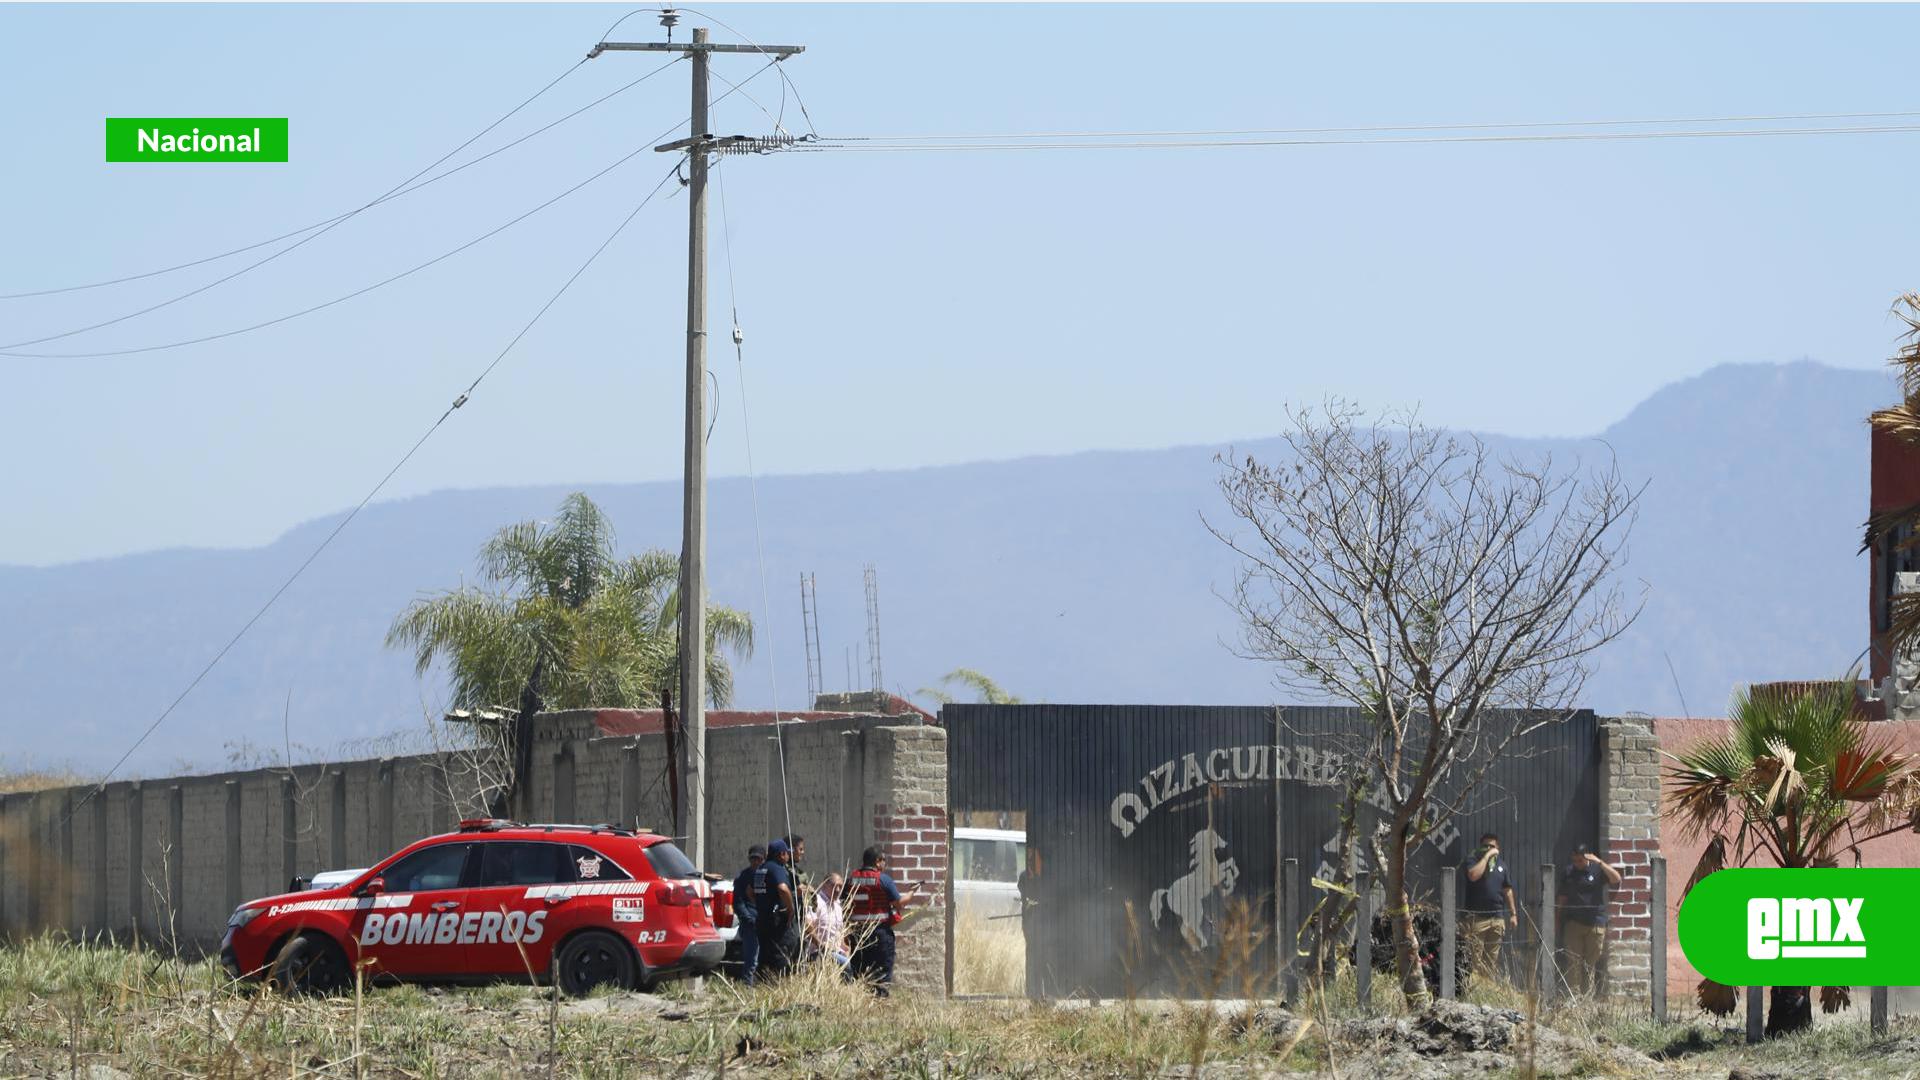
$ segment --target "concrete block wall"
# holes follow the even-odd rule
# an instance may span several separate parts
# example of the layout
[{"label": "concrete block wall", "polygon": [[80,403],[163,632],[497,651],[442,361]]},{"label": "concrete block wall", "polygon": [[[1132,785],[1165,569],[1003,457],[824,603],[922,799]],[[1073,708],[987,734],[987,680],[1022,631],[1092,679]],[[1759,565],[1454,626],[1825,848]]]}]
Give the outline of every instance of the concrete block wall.
[{"label": "concrete block wall", "polygon": [[[937,728],[901,727],[898,717],[862,716],[782,724],[777,738],[769,725],[712,728],[708,732],[706,869],[730,875],[744,866],[747,847],[789,834],[807,839],[807,870],[816,878],[857,867],[863,848],[885,839],[885,826],[875,833],[875,803],[892,806],[893,758],[899,740],[887,731],[934,731],[938,750],[928,750],[908,734],[913,759],[903,773],[926,788],[930,771],[937,771],[938,802],[944,823],[945,760],[943,735]],[[571,820],[639,825],[664,833],[673,832],[664,736],[600,737],[591,710],[550,714],[536,735],[536,773],[526,792],[527,806],[515,813],[529,820],[563,820],[571,800]]]},{"label": "concrete block wall", "polygon": [[1611,996],[1644,1000],[1650,995],[1652,941],[1656,920],[1651,909],[1651,862],[1660,852],[1659,827],[1660,772],[1659,744],[1649,724],[1627,719],[1606,719],[1601,722],[1599,757],[1603,771],[1599,788],[1606,849],[1604,857],[1622,873],[1622,882],[1610,892],[1605,966],[1607,991]]},{"label": "concrete block wall", "polygon": [[[427,755],[141,781],[0,796],[0,938],[52,930],[75,934],[112,933],[194,951],[216,947],[231,909],[245,900],[282,892],[292,876],[366,866],[420,837],[452,829],[463,813],[453,792],[471,780],[457,755]],[[770,726],[719,728],[708,734],[708,869],[730,875],[743,866],[747,847],[790,832],[807,837],[809,872],[816,878],[855,866],[866,845],[883,844],[899,878],[924,882],[920,924],[902,933],[898,975],[901,988],[937,994],[945,986],[946,772],[944,731],[877,715],[782,725],[777,743]],[[662,737],[599,738],[590,713],[564,713],[544,718],[536,733],[534,764],[514,813],[522,819],[639,825],[666,833],[672,826]]]},{"label": "concrete block wall", "polygon": [[[769,833],[805,836],[808,854],[806,869],[816,881],[833,872],[847,873],[859,866],[862,850],[876,841],[866,824],[866,805],[872,798],[863,763],[886,751],[874,747],[895,720],[875,718],[854,722],[834,721],[788,727],[784,736],[785,774],[781,776],[779,755],[769,753],[768,815],[775,826]],[[790,819],[790,829],[780,825]]]},{"label": "concrete block wall", "polygon": [[771,727],[751,727],[710,730],[707,763],[707,868],[730,875],[744,866],[747,847],[786,833],[784,816],[778,809],[782,802],[775,784],[779,771],[778,754]]},{"label": "concrete block wall", "polygon": [[444,776],[448,758],[428,756],[127,782],[0,796],[0,937],[59,930],[75,935],[110,934],[200,951],[217,945],[228,913],[242,900],[283,892],[293,875],[362,866],[423,835],[444,831],[455,824]]}]

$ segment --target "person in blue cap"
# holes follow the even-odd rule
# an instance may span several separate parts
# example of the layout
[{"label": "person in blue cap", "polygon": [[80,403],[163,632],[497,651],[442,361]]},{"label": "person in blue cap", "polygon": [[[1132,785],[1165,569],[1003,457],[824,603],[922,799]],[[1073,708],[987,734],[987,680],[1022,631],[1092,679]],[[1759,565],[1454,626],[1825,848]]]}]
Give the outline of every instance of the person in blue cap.
[{"label": "person in blue cap", "polygon": [[757,925],[757,909],[754,891],[754,878],[758,869],[766,860],[766,847],[756,843],[748,849],[748,865],[734,880],[732,898],[736,931],[736,940],[739,945],[743,981],[749,986],[754,985],[759,960],[759,939]]},{"label": "person in blue cap", "polygon": [[756,909],[755,920],[759,941],[759,970],[771,976],[782,974],[791,967],[798,953],[797,910],[790,871],[791,849],[784,839],[774,839],[767,847],[767,860],[753,871],[753,893]]}]

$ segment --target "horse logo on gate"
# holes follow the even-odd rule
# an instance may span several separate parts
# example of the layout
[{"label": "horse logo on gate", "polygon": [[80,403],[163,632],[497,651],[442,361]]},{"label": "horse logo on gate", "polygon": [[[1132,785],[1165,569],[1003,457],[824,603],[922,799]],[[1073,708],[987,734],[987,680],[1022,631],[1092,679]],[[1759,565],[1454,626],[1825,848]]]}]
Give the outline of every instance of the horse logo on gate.
[{"label": "horse logo on gate", "polygon": [[1189,872],[1163,888],[1157,889],[1150,896],[1150,913],[1153,926],[1158,930],[1168,910],[1179,917],[1181,935],[1191,949],[1199,951],[1210,947],[1208,927],[1212,920],[1208,905],[1217,896],[1224,898],[1232,893],[1240,873],[1235,860],[1228,854],[1226,841],[1210,826],[1196,833],[1189,842]]}]

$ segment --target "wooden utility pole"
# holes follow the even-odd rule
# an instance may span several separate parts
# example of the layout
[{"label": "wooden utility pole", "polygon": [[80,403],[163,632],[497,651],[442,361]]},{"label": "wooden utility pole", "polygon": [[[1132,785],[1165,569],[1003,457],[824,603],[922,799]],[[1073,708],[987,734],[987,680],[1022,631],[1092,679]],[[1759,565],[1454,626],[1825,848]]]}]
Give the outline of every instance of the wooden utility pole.
[{"label": "wooden utility pole", "polygon": [[709,154],[702,140],[709,137],[709,54],[697,47],[707,44],[708,30],[700,28],[693,30],[690,125],[689,136],[696,141],[688,150],[689,230],[683,516],[679,626],[679,686],[689,751],[683,776],[687,802],[684,820],[694,865],[705,866],[705,768],[706,730],[704,710],[707,699],[704,668],[705,616],[705,482],[707,293],[706,196]]},{"label": "wooden utility pole", "polygon": [[[707,372],[706,193],[710,156],[722,143],[742,140],[716,140],[709,128],[709,65],[713,53],[753,53],[780,60],[805,50],[803,46],[711,45],[707,28],[695,28],[690,42],[601,42],[588,54],[590,59],[608,51],[666,52],[688,55],[692,65],[689,137],[655,147],[662,152],[686,151],[688,157],[689,231],[683,527],[679,590],[679,693],[682,740],[684,811],[688,854],[696,866],[706,866],[705,825],[706,682],[704,669],[706,629],[705,554],[705,460]],[[663,14],[663,24],[670,28],[673,22]]]}]

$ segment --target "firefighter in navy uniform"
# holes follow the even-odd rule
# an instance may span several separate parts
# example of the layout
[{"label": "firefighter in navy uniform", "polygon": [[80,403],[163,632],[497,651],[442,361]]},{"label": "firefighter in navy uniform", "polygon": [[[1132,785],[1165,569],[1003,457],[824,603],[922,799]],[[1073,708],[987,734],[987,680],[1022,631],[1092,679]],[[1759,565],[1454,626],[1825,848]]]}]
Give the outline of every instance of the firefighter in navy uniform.
[{"label": "firefighter in navy uniform", "polygon": [[854,951],[847,969],[848,977],[871,981],[877,996],[888,996],[895,963],[895,936],[893,927],[902,919],[902,894],[893,880],[885,871],[885,857],[878,847],[869,847],[863,852],[861,869],[852,872],[847,885],[850,933],[854,942]]},{"label": "firefighter in navy uniform", "polygon": [[756,912],[755,923],[759,938],[759,970],[770,976],[781,975],[792,966],[798,951],[797,908],[788,866],[792,851],[785,840],[776,839],[767,846],[767,860],[753,870],[753,889]]},{"label": "firefighter in navy uniform", "polygon": [[766,847],[756,843],[748,849],[748,865],[735,879],[731,896],[742,967],[743,980],[748,987],[754,985],[759,965],[759,938],[757,922],[757,902],[754,890],[756,873],[766,860]]}]

